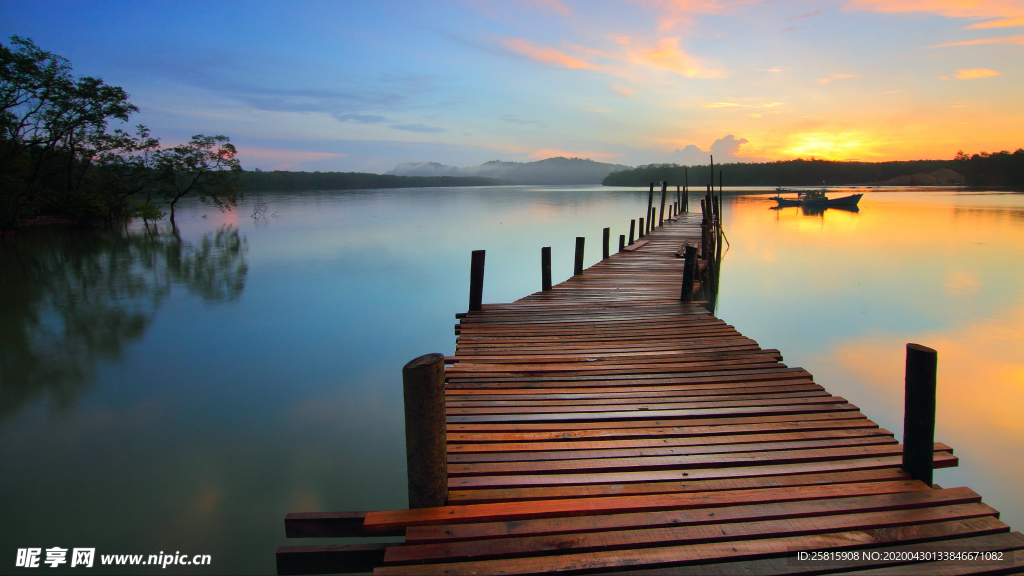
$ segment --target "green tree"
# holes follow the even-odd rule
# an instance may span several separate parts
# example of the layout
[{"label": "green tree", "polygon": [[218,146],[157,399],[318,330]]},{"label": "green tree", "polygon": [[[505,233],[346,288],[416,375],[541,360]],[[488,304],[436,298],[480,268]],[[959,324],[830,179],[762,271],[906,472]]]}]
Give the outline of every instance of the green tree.
[{"label": "green tree", "polygon": [[157,166],[160,176],[161,189],[170,206],[170,222],[174,225],[176,203],[182,198],[192,193],[202,202],[215,205],[221,209],[236,205],[241,195],[238,179],[242,171],[235,148],[228,137],[221,135],[207,136],[196,135],[187,143],[162,150],[158,153]]},{"label": "green tree", "polygon": [[[142,125],[137,125],[135,136],[118,129],[108,136],[108,144],[96,159],[96,172],[94,189],[99,190],[104,200],[105,216],[111,227],[115,220],[138,216],[147,220],[162,218],[162,213],[153,203],[153,195],[159,182],[156,167],[159,156],[159,139],[151,136],[149,129]],[[145,199],[141,205],[133,205],[131,198],[145,193]]]},{"label": "green tree", "polygon": [[105,131],[110,120],[127,121],[131,113],[139,110],[128,101],[128,95],[123,89],[105,84],[101,79],[86,76],[77,79],[72,76],[70,63],[64,58],[41,49],[29,39],[11,36],[11,47],[0,44],[0,191],[0,231],[9,232],[17,223],[23,212],[66,200],[80,191],[96,157],[118,144]]}]

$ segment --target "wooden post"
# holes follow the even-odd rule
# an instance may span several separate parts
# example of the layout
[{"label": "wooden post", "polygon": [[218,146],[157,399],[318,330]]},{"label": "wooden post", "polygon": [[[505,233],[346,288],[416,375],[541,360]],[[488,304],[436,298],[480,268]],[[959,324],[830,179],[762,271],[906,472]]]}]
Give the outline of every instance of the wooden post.
[{"label": "wooden post", "polygon": [[621,252],[624,248],[626,244],[625,243],[626,237],[623,233],[623,235],[619,235],[619,247],[618,251]]},{"label": "wooden post", "polygon": [[607,259],[610,255],[610,228],[603,228],[603,240],[602,259]]},{"label": "wooden post", "polygon": [[445,506],[448,493],[445,388],[444,354],[434,353],[415,358],[402,368],[407,462],[409,509]]},{"label": "wooden post", "polygon": [[689,241],[686,245],[684,253],[684,271],[681,292],[681,300],[684,302],[692,302],[694,278],[695,269],[697,265],[697,248]]},{"label": "wooden post", "polygon": [[665,209],[666,202],[667,186],[667,182],[663,181],[661,184],[661,199],[659,215],[658,225],[661,226],[663,225]]},{"label": "wooden post", "polygon": [[541,259],[542,273],[542,291],[546,291],[550,290],[552,285],[551,276],[551,247],[542,247]]},{"label": "wooden post", "polygon": [[642,239],[645,234],[644,235],[645,225],[645,219],[640,217],[639,222],[639,234],[637,239]]},{"label": "wooden post", "polygon": [[913,478],[932,486],[936,395],[937,352],[930,348],[909,342],[906,346],[905,386],[905,408],[902,467]]},{"label": "wooden post", "polygon": [[652,207],[651,209],[651,213],[649,222],[651,223],[649,226],[649,231],[653,231],[654,227],[653,223],[658,215],[658,208],[656,207]]},{"label": "wooden post", "polygon": [[680,206],[682,201],[681,192],[681,186],[677,185],[676,203],[677,207],[677,214],[678,212],[678,206]]},{"label": "wooden post", "polygon": [[683,210],[684,214],[689,212],[688,200],[689,196],[688,189],[683,191]]},{"label": "wooden post", "polygon": [[653,204],[654,182],[650,183],[649,198],[647,209],[645,216],[647,220],[647,227],[645,228],[641,227],[643,231],[643,235],[649,233],[651,229],[652,219],[650,216],[652,210]]},{"label": "wooden post", "polygon": [[718,204],[717,203],[717,208],[718,222],[719,228],[721,228],[723,219],[722,205],[723,201],[721,193],[720,193],[717,200]]},{"label": "wooden post", "polygon": [[629,237],[629,245],[633,244],[635,240],[635,236],[634,231],[635,233],[636,220],[632,219],[630,222]]},{"label": "wooden post", "polygon": [[472,250],[471,265],[470,292],[469,297],[469,311],[478,311],[482,309],[482,294],[484,277],[485,259],[485,250]]},{"label": "wooden post", "polygon": [[583,271],[583,265],[584,249],[585,237],[576,237],[575,257],[574,270],[574,275],[580,275]]}]

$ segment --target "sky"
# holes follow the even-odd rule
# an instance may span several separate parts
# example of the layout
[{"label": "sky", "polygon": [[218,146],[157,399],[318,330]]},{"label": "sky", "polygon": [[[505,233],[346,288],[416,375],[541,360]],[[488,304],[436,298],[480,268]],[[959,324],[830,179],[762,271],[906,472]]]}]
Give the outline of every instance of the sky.
[{"label": "sky", "polygon": [[342,2],[60,2],[6,0],[0,4],[0,42],[18,34],[70,60],[77,75],[96,76],[125,89],[140,110],[130,121],[147,125],[166,145],[182,142],[194,134],[225,134],[237,146],[244,169],[386,172],[400,162],[437,162],[464,167],[491,160],[528,161],[557,156],[578,157],[633,166],[654,163],[704,164],[712,152],[717,162],[816,158],[871,161],[953,157],[958,152],[1014,150],[1024,145],[1024,0],[852,0],[830,1],[682,0],[501,0]]}]

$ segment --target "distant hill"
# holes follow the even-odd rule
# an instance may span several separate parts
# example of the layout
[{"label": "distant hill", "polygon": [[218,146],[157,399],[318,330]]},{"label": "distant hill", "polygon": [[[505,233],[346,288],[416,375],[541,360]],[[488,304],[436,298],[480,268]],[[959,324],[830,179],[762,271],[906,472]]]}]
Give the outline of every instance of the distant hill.
[{"label": "distant hill", "polygon": [[400,164],[386,174],[400,176],[436,176],[485,177],[502,179],[518,184],[545,185],[572,184],[599,184],[612,172],[630,169],[630,166],[598,162],[589,159],[556,157],[532,162],[518,162],[490,161],[480,165],[461,168],[432,162],[413,162]]},{"label": "distant hill", "polygon": [[353,172],[309,172],[287,171],[265,171],[256,170],[243,172],[240,177],[244,190],[249,192],[260,191],[346,190],[351,189],[445,187],[484,186],[509,185],[508,181],[499,179],[475,176],[471,177],[439,176],[403,176]]}]

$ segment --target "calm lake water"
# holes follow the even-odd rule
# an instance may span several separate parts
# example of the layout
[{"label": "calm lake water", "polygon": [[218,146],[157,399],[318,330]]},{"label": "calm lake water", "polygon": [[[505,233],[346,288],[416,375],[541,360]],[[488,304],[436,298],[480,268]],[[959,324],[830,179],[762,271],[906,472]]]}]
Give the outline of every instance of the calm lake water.
[{"label": "calm lake water", "polygon": [[[508,302],[540,289],[540,247],[553,246],[553,277],[559,282],[571,274],[574,237],[587,236],[587,267],[598,260],[603,226],[617,239],[646,208],[647,192],[596,186],[388,190],[249,195],[237,210],[225,213],[192,203],[179,210],[180,239],[134,225],[128,237],[36,230],[0,246],[0,572],[14,572],[15,550],[22,547],[95,547],[100,554],[211,554],[211,567],[168,567],[172,573],[275,573],[274,552],[279,545],[334,542],[284,539],[283,518],[288,511],[393,509],[407,506],[400,368],[424,352],[454,352],[454,314],[467,308],[470,250],[487,249],[484,302]],[[826,389],[853,402],[880,425],[901,435],[904,344],[917,341],[939,351],[938,440],[954,446],[962,466],[936,472],[936,482],[946,487],[970,485],[1016,529],[1024,528],[1024,500],[1018,495],[1024,464],[1024,197],[1013,192],[869,190],[856,213],[805,214],[798,208],[772,210],[766,196],[747,193],[724,198],[725,229],[730,245],[724,257],[717,314],[766,348],[780,348],[788,365],[806,367]],[[250,218],[254,205],[268,206],[264,218]]]}]

